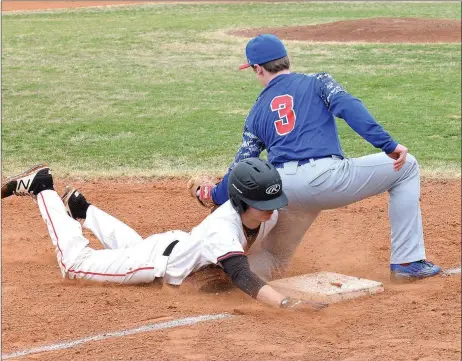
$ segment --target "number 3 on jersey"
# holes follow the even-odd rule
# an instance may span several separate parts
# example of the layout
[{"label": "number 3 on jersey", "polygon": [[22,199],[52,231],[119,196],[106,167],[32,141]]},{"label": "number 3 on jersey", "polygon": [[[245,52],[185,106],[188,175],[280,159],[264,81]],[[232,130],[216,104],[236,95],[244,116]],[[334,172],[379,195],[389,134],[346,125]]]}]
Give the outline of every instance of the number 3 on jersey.
[{"label": "number 3 on jersey", "polygon": [[293,97],[287,94],[283,95],[277,96],[271,101],[271,109],[273,112],[276,111],[278,112],[279,119],[274,122],[276,130],[279,135],[286,135],[292,131],[295,127],[296,115],[293,109]]}]

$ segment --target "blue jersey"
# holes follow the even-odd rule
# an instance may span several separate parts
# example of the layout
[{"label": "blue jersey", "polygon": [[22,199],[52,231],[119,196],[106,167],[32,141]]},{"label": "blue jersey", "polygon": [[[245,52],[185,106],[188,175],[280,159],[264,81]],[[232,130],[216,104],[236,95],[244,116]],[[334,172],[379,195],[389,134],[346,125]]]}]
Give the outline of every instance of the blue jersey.
[{"label": "blue jersey", "polygon": [[245,158],[258,157],[265,148],[268,154],[268,161],[274,165],[279,166],[288,161],[301,161],[335,155],[342,157],[344,154],[340,145],[336,123],[335,116],[345,120],[349,126],[370,143],[388,153],[393,152],[397,144],[391,137],[376,121],[364,106],[361,101],[350,94],[327,73],[309,74],[290,73],[282,74],[271,80],[260,94],[245,121],[242,143],[233,162],[224,178],[212,191],[212,198],[216,204],[222,204],[228,199],[227,188],[227,181],[229,173],[236,163]]}]

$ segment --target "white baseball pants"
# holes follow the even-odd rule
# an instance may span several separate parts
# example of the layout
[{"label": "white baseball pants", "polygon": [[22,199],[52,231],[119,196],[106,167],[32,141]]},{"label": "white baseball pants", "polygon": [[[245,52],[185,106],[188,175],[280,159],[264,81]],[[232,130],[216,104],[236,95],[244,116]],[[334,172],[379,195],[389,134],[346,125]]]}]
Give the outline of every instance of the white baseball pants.
[{"label": "white baseball pants", "polygon": [[55,247],[59,266],[64,277],[84,279],[103,282],[111,282],[129,284],[148,283],[153,281],[156,277],[164,277],[167,257],[161,257],[165,249],[176,237],[172,232],[154,235],[145,240],[134,230],[122,222],[92,205],[88,208],[87,217],[83,226],[91,230],[104,246],[104,250],[96,250],[89,247],[89,242],[83,235],[80,223],[69,216],[66,211],[63,203],[56,191],[46,190],[38,194],[37,201],[41,214],[47,226],[52,242]]}]

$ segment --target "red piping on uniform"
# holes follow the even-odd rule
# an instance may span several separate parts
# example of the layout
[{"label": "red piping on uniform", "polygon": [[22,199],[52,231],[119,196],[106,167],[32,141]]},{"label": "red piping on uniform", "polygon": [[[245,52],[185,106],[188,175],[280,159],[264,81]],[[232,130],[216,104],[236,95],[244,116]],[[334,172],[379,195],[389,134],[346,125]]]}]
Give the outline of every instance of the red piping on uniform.
[{"label": "red piping on uniform", "polygon": [[240,252],[236,251],[234,252],[229,252],[224,255],[217,258],[217,261],[220,261],[226,258],[232,257],[233,256],[240,255],[244,254],[244,252]]},{"label": "red piping on uniform", "polygon": [[83,274],[101,276],[112,276],[116,277],[121,276],[125,276],[129,274],[134,273],[138,271],[147,270],[152,270],[155,268],[153,267],[142,267],[144,268],[139,268],[128,272],[123,274],[111,274],[99,273],[80,271],[76,271],[72,270],[72,269],[68,271],[76,274]]},{"label": "red piping on uniform", "polygon": [[[98,273],[79,271],[70,270],[66,272],[71,272],[76,274],[80,273],[85,274],[103,276],[125,276],[129,274],[144,270],[152,270],[155,268],[153,267],[145,267],[137,269],[128,272],[124,274],[110,274]],[[39,195],[41,198],[47,214],[49,220],[52,226],[54,234],[55,234],[57,245],[57,247],[61,255],[61,263],[65,270],[67,268],[66,267],[62,260],[63,258],[63,253],[60,247],[59,246],[59,238],[56,232],[55,228],[44,199],[43,195],[40,192]]]},{"label": "red piping on uniform", "polygon": [[66,268],[66,267],[62,260],[63,258],[63,253],[59,246],[59,242],[58,241],[59,239],[57,233],[56,233],[54,225],[47,208],[43,195],[40,192],[39,195],[41,198],[47,214],[49,220],[52,226],[56,239],[57,243],[57,247],[61,255],[61,263],[65,270]]}]

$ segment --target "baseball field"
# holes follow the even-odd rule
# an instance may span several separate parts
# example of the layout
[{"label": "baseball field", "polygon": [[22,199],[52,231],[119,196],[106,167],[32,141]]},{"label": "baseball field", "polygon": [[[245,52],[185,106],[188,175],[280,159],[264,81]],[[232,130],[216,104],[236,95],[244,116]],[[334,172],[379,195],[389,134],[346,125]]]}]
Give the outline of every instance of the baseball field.
[{"label": "baseball field", "polygon": [[[238,71],[237,66],[245,61],[244,46],[253,35],[267,31],[279,35],[287,45],[294,71],[309,73],[328,71],[350,92],[360,98],[384,128],[419,160],[422,176],[421,202],[428,259],[448,270],[461,267],[461,2],[240,2],[236,1],[146,2],[66,2],[2,1],[2,179],[44,160],[51,165],[58,193],[69,183],[76,185],[91,202],[126,222],[144,236],[173,229],[189,230],[209,213],[186,195],[186,178],[196,173],[223,175],[240,143],[243,121],[261,89],[251,71]],[[72,360],[461,360],[461,273],[446,277],[440,276],[410,284],[393,284],[389,279],[390,232],[387,214],[387,195],[381,195],[337,210],[325,211],[306,234],[291,263],[289,276],[322,271],[331,271],[384,282],[385,293],[334,304],[319,312],[285,312],[262,306],[238,290],[206,294],[185,288],[174,290],[153,286],[121,286],[62,279],[46,228],[33,201],[16,196],[2,200],[2,359]],[[341,121],[337,120],[342,147],[349,158],[377,151]],[[94,238],[88,233],[92,246],[98,247]]]}]

